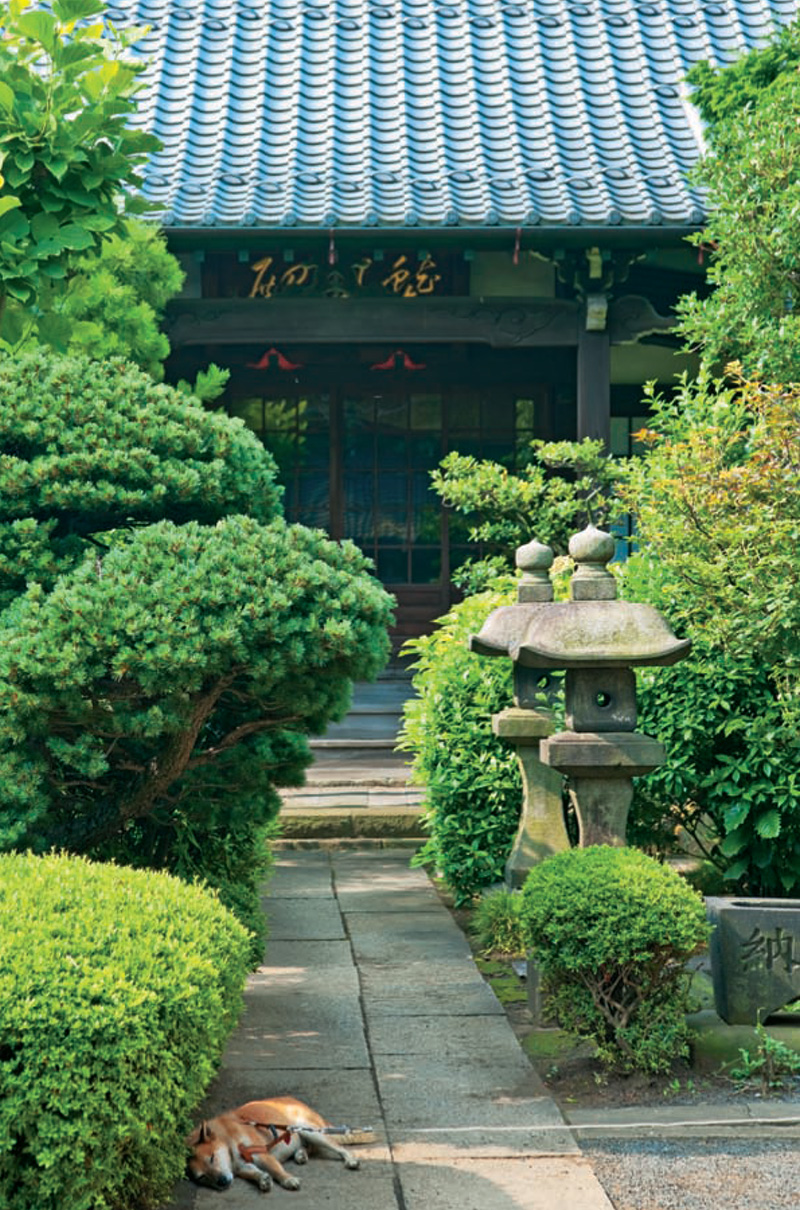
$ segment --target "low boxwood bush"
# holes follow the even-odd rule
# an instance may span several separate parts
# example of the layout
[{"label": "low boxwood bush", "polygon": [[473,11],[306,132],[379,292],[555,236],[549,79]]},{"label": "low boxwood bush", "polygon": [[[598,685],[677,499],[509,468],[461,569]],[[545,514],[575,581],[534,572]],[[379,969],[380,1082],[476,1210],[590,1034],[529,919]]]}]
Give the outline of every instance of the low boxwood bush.
[{"label": "low boxwood bush", "polygon": [[224,1042],[238,1019],[248,961],[248,934],[210,893],[165,874],[89,862],[84,857],[0,855],[0,1205],[9,1210],[144,1210],[162,1200],[185,1167],[184,1135],[191,1115],[214,1074]]},{"label": "low boxwood bush", "polygon": [[566,1031],[596,1044],[598,1058],[607,1066],[622,1072],[637,1070],[654,1073],[667,1071],[675,1060],[688,1054],[689,1031],[685,1019],[688,984],[685,961],[705,945],[709,934],[703,899],[676,873],[636,849],[596,846],[559,853],[531,869],[522,891],[522,913],[533,957],[539,965],[549,1012]]}]

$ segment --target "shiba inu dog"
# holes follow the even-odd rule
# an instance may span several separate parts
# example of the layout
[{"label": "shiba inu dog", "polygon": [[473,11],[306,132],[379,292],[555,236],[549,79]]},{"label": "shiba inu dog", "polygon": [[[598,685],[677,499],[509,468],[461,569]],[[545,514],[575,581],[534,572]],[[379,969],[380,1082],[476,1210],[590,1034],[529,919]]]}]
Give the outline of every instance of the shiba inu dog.
[{"label": "shiba inu dog", "polygon": [[346,1168],[357,1169],[361,1162],[331,1138],[332,1131],[345,1142],[367,1141],[372,1131],[352,1133],[343,1128],[334,1128],[320,1115],[302,1102],[292,1097],[278,1097],[267,1100],[253,1101],[204,1122],[188,1136],[187,1145],[192,1151],[187,1167],[190,1178],[199,1184],[220,1190],[228,1188],[237,1176],[252,1182],[263,1192],[269,1192],[274,1181],[288,1190],[299,1189],[300,1181],[286,1171],[282,1164],[290,1158],[301,1165],[313,1154],[342,1161]]}]

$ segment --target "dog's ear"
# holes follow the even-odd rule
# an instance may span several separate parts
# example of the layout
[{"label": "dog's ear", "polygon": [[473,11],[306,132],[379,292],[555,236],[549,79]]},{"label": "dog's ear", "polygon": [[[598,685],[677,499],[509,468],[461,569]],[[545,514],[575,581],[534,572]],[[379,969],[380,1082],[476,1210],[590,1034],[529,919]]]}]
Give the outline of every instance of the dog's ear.
[{"label": "dog's ear", "polygon": [[200,1144],[208,1142],[213,1138],[213,1132],[207,1121],[203,1121],[200,1126],[195,1128],[186,1139],[186,1147],[194,1147]]}]

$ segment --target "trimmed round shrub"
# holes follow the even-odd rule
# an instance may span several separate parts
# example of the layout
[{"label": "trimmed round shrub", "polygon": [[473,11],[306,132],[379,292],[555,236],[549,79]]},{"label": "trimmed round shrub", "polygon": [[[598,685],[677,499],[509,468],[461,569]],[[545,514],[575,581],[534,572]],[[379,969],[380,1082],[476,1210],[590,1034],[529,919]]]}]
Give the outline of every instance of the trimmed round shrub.
[{"label": "trimmed round shrub", "polygon": [[0,855],[0,1205],[9,1210],[144,1210],[162,1200],[185,1167],[184,1137],[192,1110],[198,1105],[216,1069],[222,1048],[240,1013],[249,953],[247,932],[211,894],[163,873],[138,871],[61,855],[40,856]]},{"label": "trimmed round shrub", "polygon": [[595,846],[557,854],[531,869],[522,891],[522,915],[533,956],[539,965],[549,1011],[566,1031],[596,1044],[598,1058],[607,1066],[622,1071],[662,1072],[688,1053],[689,1032],[685,1019],[688,984],[685,961],[705,946],[709,933],[703,900],[677,873],[635,849]]}]

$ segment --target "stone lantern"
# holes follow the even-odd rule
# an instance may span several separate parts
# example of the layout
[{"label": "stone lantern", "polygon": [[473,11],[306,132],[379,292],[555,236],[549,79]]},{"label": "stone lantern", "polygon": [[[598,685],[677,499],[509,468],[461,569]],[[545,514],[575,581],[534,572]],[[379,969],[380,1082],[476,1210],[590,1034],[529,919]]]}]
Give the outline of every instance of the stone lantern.
[{"label": "stone lantern", "polygon": [[[472,649],[483,654],[507,655],[515,662],[515,685],[525,684],[525,672],[539,679],[551,670],[565,670],[566,731],[552,735],[552,727],[542,734],[539,749],[542,769],[568,775],[570,795],[579,820],[581,847],[604,843],[621,846],[626,843],[626,821],[633,790],[632,778],[648,773],[664,761],[664,749],[658,741],[636,732],[635,666],[671,665],[688,655],[690,641],[677,639],[661,615],[652,606],[616,600],[616,580],[606,568],[616,547],[612,536],[591,526],[571,539],[569,549],[576,565],[567,602],[546,601],[541,583],[536,604],[510,606],[494,612],[471,642]],[[518,551],[518,564],[525,569],[525,553],[537,543]],[[545,557],[538,554],[540,577]]]}]

